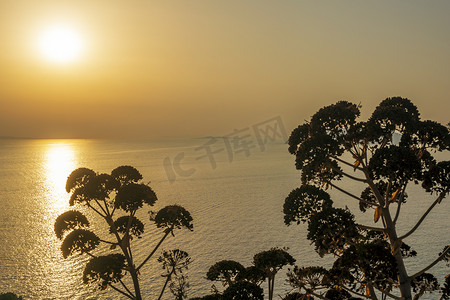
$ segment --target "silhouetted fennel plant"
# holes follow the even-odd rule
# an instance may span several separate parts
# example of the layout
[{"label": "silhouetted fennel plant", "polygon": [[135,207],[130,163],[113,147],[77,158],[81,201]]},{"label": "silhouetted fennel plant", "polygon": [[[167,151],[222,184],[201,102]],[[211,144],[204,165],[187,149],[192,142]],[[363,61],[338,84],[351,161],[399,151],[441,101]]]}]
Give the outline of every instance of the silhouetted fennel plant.
[{"label": "silhouetted fennel plant", "polygon": [[263,290],[260,286],[267,278],[268,286],[268,299],[273,300],[274,290],[275,276],[285,265],[292,265],[296,261],[287,251],[287,249],[275,248],[268,249],[270,250],[260,252],[254,255],[253,266],[245,267],[237,261],[229,260],[223,260],[216,263],[209,268],[206,278],[209,280],[222,282],[223,286],[227,287],[221,295],[216,289],[216,294],[204,296],[203,298],[194,298],[197,299],[208,299],[214,297],[220,299],[250,299],[255,300],[264,298]]},{"label": "silhouetted fennel plant", "polygon": [[[87,264],[83,273],[83,280],[84,284],[97,283],[101,289],[111,288],[130,299],[142,300],[139,278],[139,271],[155,253],[169,234],[174,234],[174,230],[184,228],[193,231],[192,218],[189,212],[182,207],[177,205],[166,206],[157,212],[152,214],[150,219],[156,227],[162,229],[162,236],[158,243],[154,246],[142,262],[137,263],[133,254],[132,243],[133,237],[140,238],[144,231],[144,225],[136,216],[136,212],[145,205],[153,206],[158,197],[149,185],[142,183],[142,174],[132,166],[119,166],[109,174],[100,174],[86,168],[78,168],[71,173],[66,182],[66,191],[72,193],[69,202],[70,206],[83,205],[97,214],[104,220],[111,236],[103,239],[89,229],[90,222],[80,211],[72,210],[62,214],[55,220],[55,232],[58,238],[63,240],[61,250],[65,258],[77,253],[90,255],[91,259]],[[93,251],[101,244],[109,245],[110,254],[97,256]],[[126,274],[130,274],[133,284],[133,288],[128,287],[122,279]]]},{"label": "silhouetted fennel plant", "polygon": [[[395,97],[386,99],[379,104],[368,121],[356,121],[360,114],[360,106],[344,101],[322,108],[307,122],[294,129],[289,139],[289,152],[294,155],[296,168],[301,171],[301,186],[290,193],[284,204],[285,223],[308,223],[308,238],[314,245],[319,255],[333,254],[337,259],[329,271],[319,267],[295,268],[289,274],[290,283],[298,289],[296,293],[323,299],[345,299],[350,294],[368,299],[389,298],[407,300],[418,299],[426,292],[439,291],[439,286],[433,275],[426,272],[440,261],[449,259],[450,249],[449,245],[419,271],[409,275],[403,261],[417,254],[405,242],[420,226],[433,208],[440,204],[450,191],[450,161],[437,161],[431,153],[450,150],[450,136],[448,128],[433,121],[422,121],[415,105],[408,99]],[[410,198],[407,194],[407,186],[421,183],[424,192],[436,197],[434,201],[430,201],[429,207],[411,228],[399,231],[397,224],[402,206],[421,200],[417,192]],[[351,201],[357,201],[362,213],[371,212],[378,226],[357,224],[353,213],[347,208],[335,208],[330,195],[325,191],[329,188],[337,190]],[[356,195],[337,182],[345,177],[356,186],[360,184],[362,194]],[[443,298],[447,291],[443,288]]]},{"label": "silhouetted fennel plant", "polygon": [[275,276],[281,268],[282,268],[286,265],[294,265],[295,260],[286,250],[278,248],[272,248],[272,249],[258,253],[254,255],[254,264],[256,268],[262,271],[267,279],[268,283],[268,299],[271,300],[273,299],[275,279]]},{"label": "silhouetted fennel plant", "polygon": [[[159,262],[162,263],[162,268],[167,271],[163,276],[166,280],[160,294],[158,300],[161,299],[165,289],[168,283],[172,281],[174,283],[173,279],[185,278],[182,273],[184,269],[188,269],[189,264],[191,263],[191,259],[187,252],[178,249],[174,249],[176,250],[164,251],[163,254],[158,259]],[[178,298],[180,297],[180,294],[185,294],[180,292],[179,291],[178,295],[174,295]]]},{"label": "silhouetted fennel plant", "polygon": [[238,262],[231,260],[224,260],[217,262],[209,268],[208,273],[207,271],[206,278],[209,280],[222,282],[223,286],[231,286],[236,280],[237,275],[245,269],[243,265]]}]

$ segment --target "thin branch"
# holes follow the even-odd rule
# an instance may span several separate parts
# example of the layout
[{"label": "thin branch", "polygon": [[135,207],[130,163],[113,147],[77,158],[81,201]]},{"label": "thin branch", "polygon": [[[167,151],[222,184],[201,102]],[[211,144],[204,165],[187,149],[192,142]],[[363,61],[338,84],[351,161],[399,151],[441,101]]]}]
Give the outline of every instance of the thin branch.
[{"label": "thin branch", "polygon": [[132,296],[121,290],[114,286],[110,283],[108,283],[109,286],[118,292],[122,294],[131,299],[135,299],[136,298]]},{"label": "thin branch", "polygon": [[396,214],[394,218],[393,222],[395,225],[397,221],[400,213],[401,206],[403,201],[406,188],[407,184],[407,182],[403,187],[403,188],[402,192],[398,200],[398,204]]},{"label": "thin branch", "polygon": [[112,219],[112,215],[109,211],[107,201],[106,203],[106,199],[103,199],[103,203],[104,202],[107,215]]},{"label": "thin branch", "polygon": [[431,211],[435,206],[438,203],[442,200],[441,197],[438,197],[432,204],[424,214],[413,228],[412,228],[408,233],[398,238],[403,240],[404,239],[410,235],[415,232],[415,231],[420,225],[426,217]]},{"label": "thin branch", "polygon": [[131,212],[129,218],[128,216],[127,226],[125,232],[125,236],[128,235],[129,235],[129,231],[131,227],[133,217],[134,217],[136,210],[135,210]]},{"label": "thin branch", "polygon": [[106,218],[106,216],[101,213],[96,209],[88,202],[87,201],[87,206],[93,210],[98,214],[104,218]]},{"label": "thin branch", "polygon": [[[117,240],[117,242],[123,253],[126,259],[133,282],[136,295],[140,298],[140,291],[139,282],[137,279],[136,270],[135,270],[133,261],[128,252],[127,248],[123,246],[122,241],[124,239],[121,239],[116,227],[113,222],[111,216],[109,216],[109,218],[105,217],[105,219],[110,226]],[[130,299],[135,299],[136,297],[134,296]]]},{"label": "thin branch", "polygon": [[158,300],[160,300],[162,297],[169,281],[171,280],[171,277],[175,271],[175,266],[170,273],[169,273],[167,277],[164,285],[162,289],[158,298]]},{"label": "thin branch", "polygon": [[344,160],[340,159],[341,158],[334,156],[330,156],[334,159],[342,163],[355,169],[357,169],[361,171],[362,171],[364,170],[360,167],[358,167],[354,168],[356,167],[352,164]]},{"label": "thin branch", "polygon": [[404,298],[397,296],[396,296],[384,290],[379,289],[381,288],[375,287],[377,290],[394,299],[398,300],[402,300]]},{"label": "thin branch", "polygon": [[409,277],[411,280],[421,275],[425,272],[431,268],[444,258],[450,251],[450,246],[446,246],[445,250],[443,251],[441,255],[430,264],[426,267],[420,271],[413,275]]},{"label": "thin branch", "polygon": [[155,247],[153,250],[146,258],[136,269],[136,271],[139,271],[142,266],[149,260],[159,247],[168,235],[172,232],[173,228],[173,225],[169,230],[169,227],[165,234],[159,242]]},{"label": "thin branch", "polygon": [[366,183],[367,183],[378,201],[380,206],[384,205],[384,199],[381,194],[377,187],[374,183],[370,176],[369,172],[366,166],[363,166],[363,171],[365,175],[366,179]]},{"label": "thin branch", "polygon": [[127,287],[120,278],[119,281],[121,284],[126,290],[133,298],[134,300],[135,296],[134,295]]},{"label": "thin branch", "polygon": [[112,242],[100,239],[100,241],[108,244],[115,245],[119,245],[115,242]]},{"label": "thin branch", "polygon": [[338,169],[339,168],[332,167],[332,169],[336,172],[353,180],[361,182],[367,183],[367,180],[365,179],[355,177],[344,172]]},{"label": "thin branch", "polygon": [[364,200],[357,196],[352,194],[345,190],[337,186],[331,182],[328,182],[329,185],[347,195],[363,203],[374,206],[378,206],[376,205],[378,204]]},{"label": "thin branch", "polygon": [[109,215],[108,214],[105,209],[101,205],[97,199],[94,199],[97,204],[105,214],[105,215]]}]

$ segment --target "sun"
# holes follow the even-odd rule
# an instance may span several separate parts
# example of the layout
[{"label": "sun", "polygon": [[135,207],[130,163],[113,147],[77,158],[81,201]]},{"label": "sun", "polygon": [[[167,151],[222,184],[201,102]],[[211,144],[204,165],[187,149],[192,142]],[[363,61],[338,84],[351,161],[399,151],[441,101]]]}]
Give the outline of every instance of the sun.
[{"label": "sun", "polygon": [[53,25],[44,29],[39,36],[38,41],[38,46],[40,54],[48,61],[63,64],[74,62],[80,58],[84,49],[84,40],[78,31],[73,27],[62,25]]}]

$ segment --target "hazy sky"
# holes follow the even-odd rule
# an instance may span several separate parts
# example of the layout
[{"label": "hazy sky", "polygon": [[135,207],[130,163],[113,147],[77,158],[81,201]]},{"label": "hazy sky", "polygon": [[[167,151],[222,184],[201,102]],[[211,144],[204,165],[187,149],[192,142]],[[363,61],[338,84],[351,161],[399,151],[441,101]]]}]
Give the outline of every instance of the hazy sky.
[{"label": "hazy sky", "polygon": [[[363,104],[363,116],[367,117],[381,100],[393,96],[407,97],[415,102],[424,118],[447,123],[450,119],[450,1],[260,1],[169,1],[114,1],[108,0],[70,1],[0,0],[0,136],[49,137],[61,138],[82,137],[118,137],[171,138],[226,134],[279,115],[289,131],[322,107],[342,99]],[[60,64],[45,59],[36,42],[51,26],[70,27],[77,33],[84,44],[83,52],[72,63]]]}]

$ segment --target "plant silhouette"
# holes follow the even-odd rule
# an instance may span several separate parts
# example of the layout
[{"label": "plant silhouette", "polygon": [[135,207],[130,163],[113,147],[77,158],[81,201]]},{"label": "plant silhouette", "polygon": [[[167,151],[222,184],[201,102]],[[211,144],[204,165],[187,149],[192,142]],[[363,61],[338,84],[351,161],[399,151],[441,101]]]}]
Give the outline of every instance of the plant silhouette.
[{"label": "plant silhouette", "polygon": [[[85,284],[97,283],[102,290],[110,287],[127,298],[139,300],[142,298],[139,280],[139,271],[155,253],[169,234],[174,235],[174,230],[184,228],[193,231],[192,218],[189,212],[182,207],[177,205],[166,206],[157,212],[151,214],[150,219],[156,227],[161,229],[162,236],[158,243],[154,246],[142,262],[137,263],[133,254],[132,242],[133,238],[140,238],[144,231],[144,223],[136,217],[136,213],[146,205],[153,206],[157,200],[156,194],[151,187],[146,184],[142,183],[142,176],[138,170],[130,166],[121,166],[116,168],[109,174],[101,174],[86,168],[78,168],[71,173],[66,182],[66,191],[71,194],[69,202],[70,206],[79,205],[83,206],[99,215],[108,229],[110,237],[100,238],[97,234],[90,230],[90,223],[85,215],[81,211],[71,210],[60,215],[55,222],[55,235],[62,240],[61,249],[64,259],[77,253],[90,255],[91,259],[87,264],[83,273],[83,280]],[[111,253],[106,255],[96,255],[95,251],[101,244],[108,245]],[[133,288],[127,286],[122,279],[126,274],[130,274],[133,284]],[[176,250],[181,253],[185,259],[185,251]],[[167,284],[167,281],[161,292],[161,296]]]},{"label": "plant silhouette", "polygon": [[[418,109],[410,100],[398,97],[384,99],[376,108],[368,121],[358,121],[361,106],[345,101],[341,101],[321,109],[308,121],[294,129],[289,139],[289,152],[294,155],[296,168],[301,171],[301,186],[290,193],[284,203],[284,220],[287,225],[294,223],[308,223],[308,239],[314,244],[316,252],[321,256],[332,254],[337,258],[329,271],[319,267],[295,268],[289,274],[289,282],[302,294],[322,298],[338,294],[343,297],[349,293],[363,298],[378,299],[378,295],[391,298],[408,300],[417,299],[426,292],[437,291],[439,287],[434,276],[426,272],[438,262],[449,259],[450,247],[447,246],[419,271],[413,274],[408,273],[404,260],[415,256],[416,252],[405,243],[410,235],[418,229],[431,210],[438,205],[443,205],[443,200],[450,192],[450,161],[437,161],[432,153],[450,150],[450,137],[448,128],[434,121],[421,120]],[[413,184],[421,184],[424,192],[434,197],[413,228],[399,230],[397,220],[408,197],[408,205],[421,200],[415,192],[412,196],[407,194],[407,187]],[[358,202],[361,213],[373,213],[374,224],[357,224],[353,213],[347,208],[335,208],[328,192],[329,188],[336,190],[349,200]],[[361,188],[361,195],[355,194],[338,183],[344,178]]]}]

